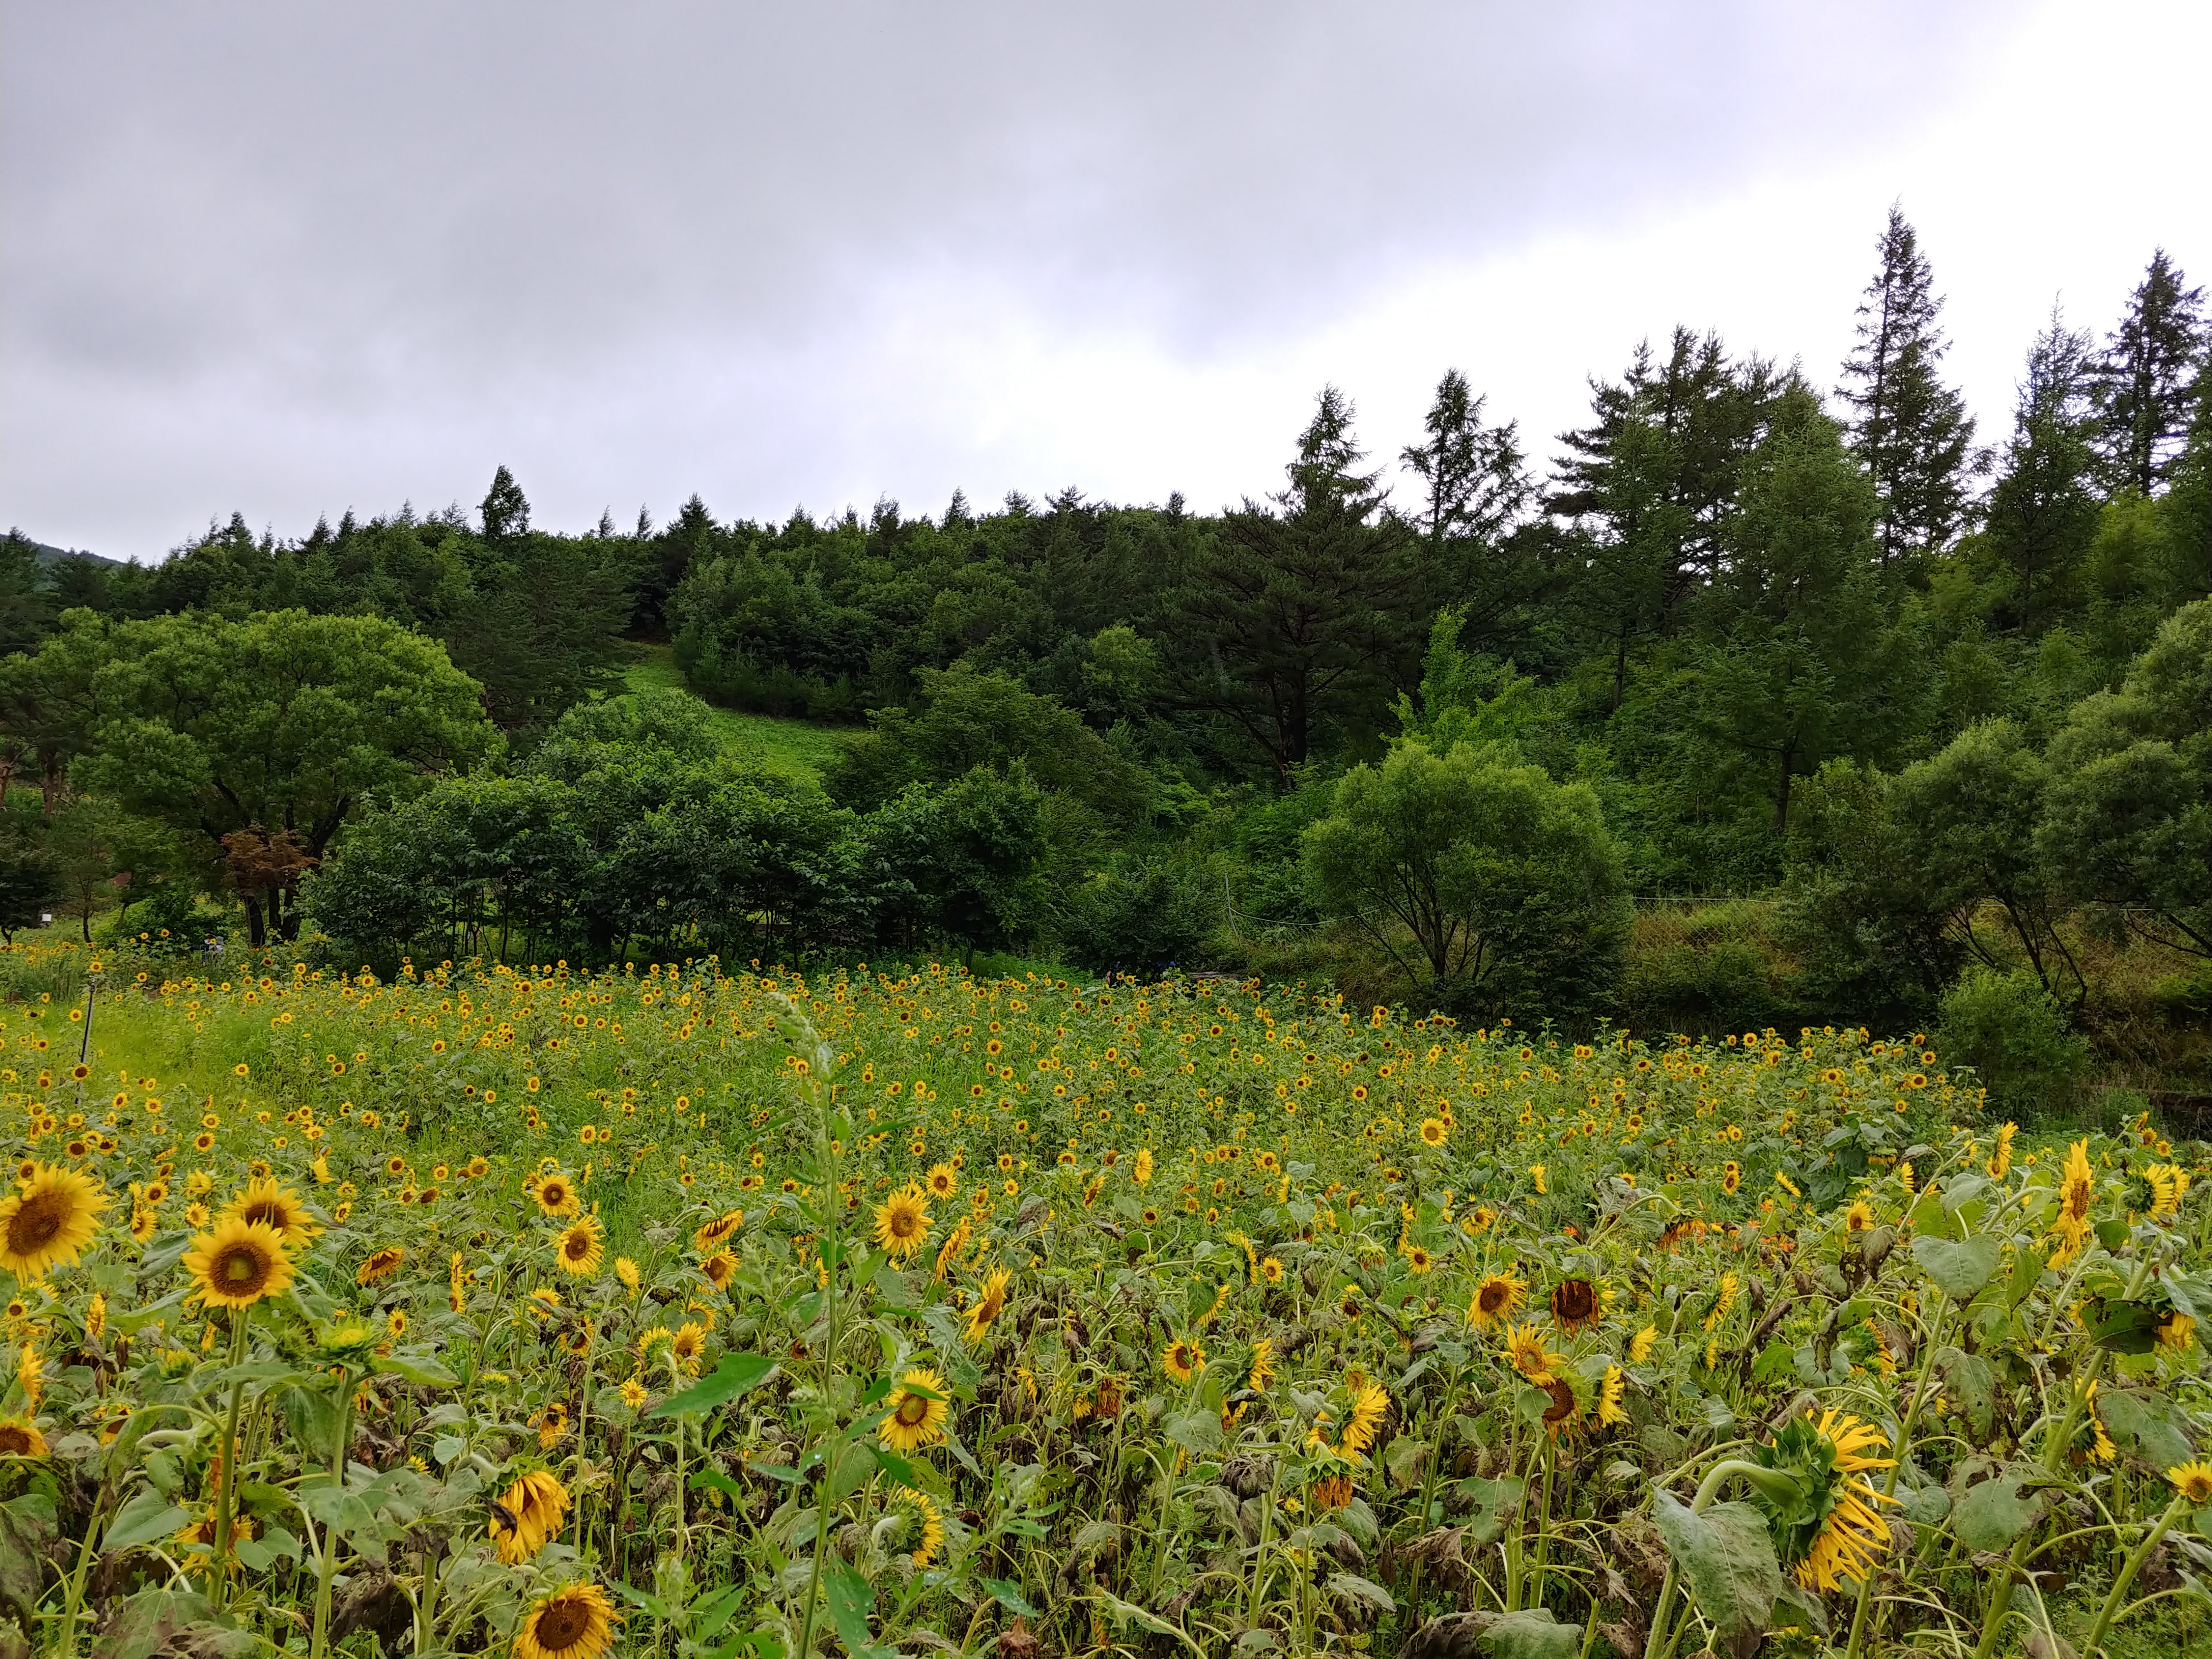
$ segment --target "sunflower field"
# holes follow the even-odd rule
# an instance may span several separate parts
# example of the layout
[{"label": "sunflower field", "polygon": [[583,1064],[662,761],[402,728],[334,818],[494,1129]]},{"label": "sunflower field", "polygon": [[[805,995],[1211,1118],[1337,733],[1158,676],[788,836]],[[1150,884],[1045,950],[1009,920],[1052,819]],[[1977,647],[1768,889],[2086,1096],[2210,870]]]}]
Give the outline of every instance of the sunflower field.
[{"label": "sunflower field", "polygon": [[511,1654],[517,1659],[764,1659],[825,1653],[1594,1656],[2181,1653],[2205,1626],[2212,1559],[2212,1418],[2197,1322],[2212,1319],[2203,1166],[2143,1121],[2123,1134],[2039,1139],[1984,1120],[1978,1091],[1923,1044],[1851,1030],[1573,1040],[1358,1008],[1298,986],[985,980],[953,969],[731,973],[708,961],[599,975],[474,963],[352,977],[266,957],[211,972],[43,945],[9,951],[0,1022],[0,1126],[15,1179],[0,1206],[0,1655]]}]

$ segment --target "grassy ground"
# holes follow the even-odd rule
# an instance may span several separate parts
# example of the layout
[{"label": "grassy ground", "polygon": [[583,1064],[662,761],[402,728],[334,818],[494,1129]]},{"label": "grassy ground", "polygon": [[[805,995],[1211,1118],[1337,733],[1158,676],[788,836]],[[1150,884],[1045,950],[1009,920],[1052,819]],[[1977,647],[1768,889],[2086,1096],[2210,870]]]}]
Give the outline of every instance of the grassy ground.
[{"label": "grassy ground", "polygon": [[[749,714],[716,708],[713,717],[728,752],[795,778],[816,781],[837,750],[832,729],[797,720]],[[668,646],[640,646],[641,658],[627,670],[629,684],[635,690],[655,687],[687,690],[682,673],[673,661]]]}]

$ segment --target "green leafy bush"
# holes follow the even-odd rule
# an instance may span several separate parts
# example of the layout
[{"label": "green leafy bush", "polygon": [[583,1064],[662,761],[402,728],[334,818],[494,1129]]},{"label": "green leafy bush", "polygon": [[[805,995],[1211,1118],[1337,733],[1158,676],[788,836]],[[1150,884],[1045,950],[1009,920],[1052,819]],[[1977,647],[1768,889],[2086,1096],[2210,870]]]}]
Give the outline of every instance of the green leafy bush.
[{"label": "green leafy bush", "polygon": [[2031,971],[2001,972],[1978,966],[1971,969],[1942,998],[1936,1042],[1948,1061],[1973,1068],[1987,1091],[1991,1112],[2030,1120],[2052,1118],[2067,1109],[2091,1059],[2087,1044],[2069,1029],[2063,1011]]}]

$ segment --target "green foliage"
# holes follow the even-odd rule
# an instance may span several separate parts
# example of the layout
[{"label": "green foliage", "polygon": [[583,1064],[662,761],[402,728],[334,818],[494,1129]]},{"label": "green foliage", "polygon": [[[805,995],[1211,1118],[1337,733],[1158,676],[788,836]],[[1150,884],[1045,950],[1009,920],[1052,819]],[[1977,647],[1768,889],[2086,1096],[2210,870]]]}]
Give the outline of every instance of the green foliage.
[{"label": "green foliage", "polygon": [[2001,972],[1977,964],[1942,996],[1935,1040],[1955,1064],[1972,1066],[1989,1094],[1993,1112],[2031,1121],[2051,1119],[2062,1112],[2090,1060],[2087,1044],[2069,1030],[2066,1013],[2032,972]]},{"label": "green foliage", "polygon": [[1195,951],[1223,921],[1222,888],[1204,864],[1196,861],[1138,858],[1106,869],[1062,895],[1050,926],[1069,960],[1095,972],[1118,972],[1154,978],[1171,966],[1188,966]]},{"label": "green foliage", "polygon": [[[1441,756],[1418,738],[1404,738],[1379,765],[1356,767],[1337,784],[1330,812],[1304,833],[1309,886],[1323,912],[1357,923],[1455,1011],[1557,1012],[1567,1018],[1587,1013],[1611,993],[1629,916],[1618,851],[1605,831],[1595,796],[1586,786],[1558,784],[1500,744],[1478,749],[1462,743]],[[1411,956],[1401,951],[1398,928],[1412,938]]]}]

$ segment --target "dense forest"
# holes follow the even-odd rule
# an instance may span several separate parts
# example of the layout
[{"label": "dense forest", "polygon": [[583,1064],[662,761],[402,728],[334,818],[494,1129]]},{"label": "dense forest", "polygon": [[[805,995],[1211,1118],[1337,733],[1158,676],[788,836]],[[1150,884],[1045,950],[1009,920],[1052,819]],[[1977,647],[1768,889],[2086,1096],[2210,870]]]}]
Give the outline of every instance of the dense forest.
[{"label": "dense forest", "polygon": [[[1413,441],[1389,453],[1358,433],[1351,398],[1323,388],[1275,489],[1212,514],[1055,495],[912,517],[890,499],[836,518],[722,521],[696,495],[669,520],[549,532],[504,467],[477,510],[341,516],[295,541],[254,534],[241,514],[152,568],[40,559],[20,533],[0,550],[0,769],[6,799],[0,916],[191,945],[224,926],[359,962],[720,952],[729,961],[1012,951],[1098,971],[1203,966],[1311,980],[1458,1014],[1717,1029],[1802,1019],[1946,1027],[1996,1087],[2061,1094],[2098,1060],[2169,1091],[2203,1092],[2212,1039],[2212,388],[2202,293],[2161,251],[2101,331],[2054,315],[2027,347],[2010,420],[1981,430],[1945,376],[1941,297],[1911,226],[1893,211],[1836,385],[1684,326],[1591,384],[1588,421],[1542,448],[1450,370]],[[817,781],[725,754],[707,704],[837,725],[839,757]],[[623,689],[641,647],[659,645],[700,698]]]}]

